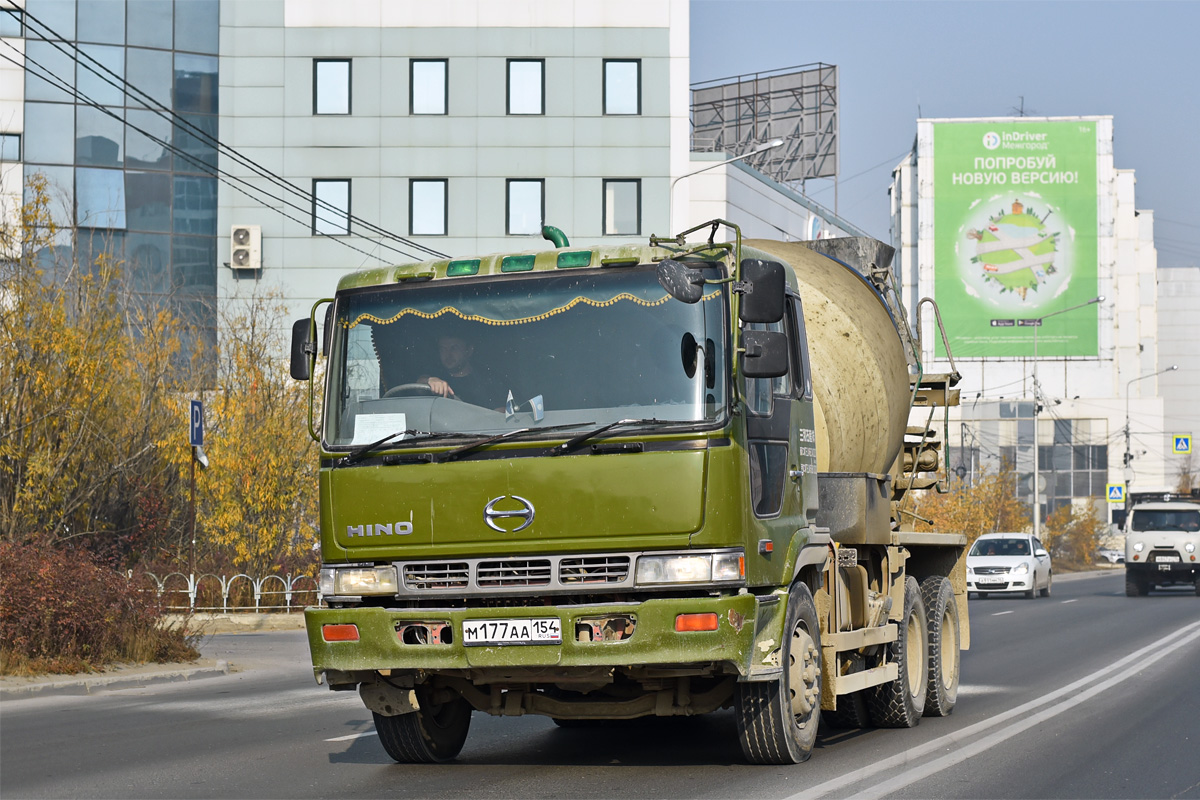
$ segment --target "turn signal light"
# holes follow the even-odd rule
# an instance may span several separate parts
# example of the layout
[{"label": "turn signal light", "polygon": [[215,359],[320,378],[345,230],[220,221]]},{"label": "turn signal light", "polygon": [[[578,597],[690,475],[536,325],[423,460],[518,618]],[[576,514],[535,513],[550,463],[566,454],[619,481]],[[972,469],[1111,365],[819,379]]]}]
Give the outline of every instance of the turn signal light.
[{"label": "turn signal light", "polygon": [[346,642],[359,641],[360,638],[358,629],[356,624],[328,624],[322,626],[322,635],[325,642]]},{"label": "turn signal light", "polygon": [[681,614],[677,616],[675,623],[675,630],[679,632],[702,631],[714,631],[718,629],[719,619],[717,613],[696,613],[694,614]]}]

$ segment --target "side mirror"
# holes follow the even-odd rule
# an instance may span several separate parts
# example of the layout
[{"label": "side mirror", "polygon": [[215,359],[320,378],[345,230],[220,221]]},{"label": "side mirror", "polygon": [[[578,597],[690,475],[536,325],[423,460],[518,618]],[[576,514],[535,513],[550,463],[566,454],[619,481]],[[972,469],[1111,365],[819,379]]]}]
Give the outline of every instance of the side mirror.
[{"label": "side mirror", "polygon": [[1035,555],[1040,558],[1047,557],[1049,556],[1049,552],[1044,549],[1040,548],[1036,550]]},{"label": "side mirror", "polygon": [[311,376],[311,358],[316,354],[316,342],[309,339],[311,321],[308,317],[293,322],[290,362],[290,371],[291,377],[297,380],[309,380]]},{"label": "side mirror", "polygon": [[329,353],[333,325],[333,303],[327,304],[324,320],[324,326],[322,332],[322,356],[328,357]]},{"label": "side mirror", "polygon": [[785,308],[785,291],[786,287],[785,268],[781,262],[744,259],[741,263],[741,271],[744,288],[741,298],[739,317],[743,323],[774,323],[783,319]]},{"label": "side mirror", "polygon": [[744,350],[742,365],[742,374],[748,378],[775,378],[787,374],[789,357],[787,337],[785,333],[776,331],[746,330],[741,334]]},{"label": "side mirror", "polygon": [[674,298],[688,304],[693,304],[699,301],[703,294],[703,287],[705,280],[702,273],[698,270],[690,268],[679,262],[667,259],[659,263],[657,270],[657,277],[661,286]]}]

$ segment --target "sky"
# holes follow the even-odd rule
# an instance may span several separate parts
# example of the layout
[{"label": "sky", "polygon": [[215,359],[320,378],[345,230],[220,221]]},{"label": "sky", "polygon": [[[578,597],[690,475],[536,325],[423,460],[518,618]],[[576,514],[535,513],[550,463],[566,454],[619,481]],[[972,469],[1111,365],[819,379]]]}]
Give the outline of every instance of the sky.
[{"label": "sky", "polygon": [[[890,240],[888,191],[892,168],[913,146],[917,118],[1016,116],[1023,102],[1026,116],[1113,115],[1115,168],[1136,170],[1136,207],[1155,211],[1155,238],[1159,267],[1200,265],[1200,7],[1200,2],[1052,2],[961,0],[955,2],[746,0],[691,0],[691,81],[697,82],[818,62],[839,67],[841,173],[837,212],[884,242]],[[829,181],[809,181],[809,196],[832,209],[835,197]]]}]

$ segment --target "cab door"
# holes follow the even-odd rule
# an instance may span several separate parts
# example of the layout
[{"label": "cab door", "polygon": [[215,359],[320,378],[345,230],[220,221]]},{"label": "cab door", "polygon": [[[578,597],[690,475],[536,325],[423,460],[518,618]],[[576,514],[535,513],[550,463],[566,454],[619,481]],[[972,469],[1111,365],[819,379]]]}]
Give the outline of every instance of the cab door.
[{"label": "cab door", "polygon": [[[798,530],[807,525],[810,513],[815,519],[816,505],[815,476],[816,462],[812,420],[811,385],[807,375],[807,352],[799,297],[789,293],[785,317],[777,323],[748,323],[745,329],[784,332],[789,342],[789,368],[787,374],[776,378],[746,379],[744,384],[750,513],[750,526],[756,533],[753,553],[747,548],[747,578],[752,583],[779,583],[789,544]],[[805,491],[806,480],[812,491]]]}]

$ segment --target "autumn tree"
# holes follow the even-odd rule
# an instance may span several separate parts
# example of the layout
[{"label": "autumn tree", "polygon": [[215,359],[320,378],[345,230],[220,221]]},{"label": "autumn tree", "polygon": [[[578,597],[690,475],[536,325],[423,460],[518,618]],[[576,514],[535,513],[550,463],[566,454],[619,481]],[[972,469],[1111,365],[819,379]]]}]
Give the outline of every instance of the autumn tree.
[{"label": "autumn tree", "polygon": [[1188,454],[1181,462],[1178,469],[1176,492],[1183,494],[1187,494],[1200,487],[1200,477],[1197,473],[1192,454]]},{"label": "autumn tree", "polygon": [[16,542],[36,540],[52,545],[68,542],[84,544],[98,551],[113,551],[116,542],[136,530],[137,508],[147,488],[168,479],[167,465],[155,448],[174,419],[168,396],[180,379],[172,365],[179,348],[179,325],[169,312],[137,301],[123,281],[121,262],[103,251],[93,262],[79,261],[78,234],[62,226],[51,211],[51,189],[43,175],[34,175],[28,182],[28,197],[17,219],[6,218],[0,229],[0,442],[0,538]]},{"label": "autumn tree", "polygon": [[984,533],[1022,531],[1031,524],[1031,509],[1016,498],[1016,473],[1007,463],[994,473],[986,469],[972,484],[960,480],[948,493],[927,492],[922,497],[910,493],[903,507],[911,517],[917,530],[966,534],[969,544]]},{"label": "autumn tree", "polygon": [[[205,448],[210,466],[197,476],[197,526],[201,560],[211,567],[223,564],[251,575],[307,570],[316,562],[313,548],[317,537],[317,454],[307,431],[308,398],[306,385],[295,382],[289,376],[282,304],[275,297],[256,295],[244,300],[231,300],[221,318],[216,385],[204,392],[206,419]],[[163,444],[170,451],[181,476],[187,475],[191,454],[184,441]]]},{"label": "autumn tree", "polygon": [[1079,507],[1071,503],[1063,504],[1048,517],[1041,533],[1042,541],[1056,561],[1056,566],[1082,568],[1094,563],[1097,549],[1106,532],[1107,524],[1098,511],[1095,504],[1089,501]]}]

